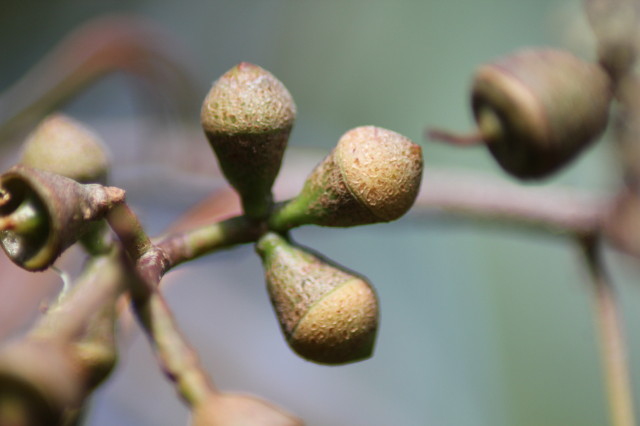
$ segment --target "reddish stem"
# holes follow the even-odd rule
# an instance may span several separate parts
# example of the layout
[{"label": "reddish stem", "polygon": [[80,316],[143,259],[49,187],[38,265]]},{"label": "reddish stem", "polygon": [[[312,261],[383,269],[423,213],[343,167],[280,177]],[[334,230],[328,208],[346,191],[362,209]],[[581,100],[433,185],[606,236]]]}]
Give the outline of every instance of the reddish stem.
[{"label": "reddish stem", "polygon": [[445,130],[437,129],[427,129],[425,136],[428,139],[446,143],[455,146],[460,147],[477,146],[485,143],[481,133],[477,131],[471,134],[463,135],[456,134]]}]

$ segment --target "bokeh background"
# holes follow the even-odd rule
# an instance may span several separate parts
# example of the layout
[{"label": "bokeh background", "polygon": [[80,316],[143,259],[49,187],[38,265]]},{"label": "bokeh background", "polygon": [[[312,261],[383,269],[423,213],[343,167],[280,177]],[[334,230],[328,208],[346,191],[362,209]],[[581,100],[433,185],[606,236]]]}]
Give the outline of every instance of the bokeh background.
[{"label": "bokeh background", "polygon": [[[294,239],[367,276],[376,286],[381,302],[382,322],[373,359],[342,367],[318,366],[296,357],[285,344],[268,301],[260,261],[249,245],[200,259],[167,275],[166,294],[180,324],[200,353],[203,362],[220,389],[260,395],[304,418],[311,425],[598,426],[608,421],[586,275],[573,242],[563,239],[457,221],[438,221],[410,214],[395,223],[348,229],[303,228],[293,232]],[[472,126],[467,97],[470,76],[477,65],[524,46],[548,45],[565,47],[587,58],[593,57],[591,36],[576,0],[393,0],[233,0],[101,0],[0,0],[0,90],[8,88],[72,29],[94,17],[110,13],[133,14],[153,21],[172,34],[200,95],[191,99],[195,112],[187,124],[179,120],[168,99],[157,103],[152,90],[121,74],[110,75],[68,103],[64,110],[95,127],[114,150],[113,183],[129,190],[129,199],[153,234],[157,233],[196,202],[226,184],[215,173],[215,158],[198,155],[209,150],[198,129],[197,109],[212,81],[241,60],[256,63],[276,74],[290,90],[299,108],[284,171],[322,158],[348,128],[372,123],[404,134],[424,146],[426,189],[430,170],[445,168],[489,175],[508,180],[483,149],[457,149],[424,140],[424,128],[430,125],[466,131]],[[98,391],[86,424],[93,426],[156,426],[186,424],[188,413],[160,373],[143,335],[134,327],[123,340],[120,365],[110,381]],[[618,253],[606,252],[624,309],[634,383],[640,388],[640,290],[635,267]],[[615,157],[607,146],[606,139],[560,175],[537,186],[565,185],[604,194],[617,184]],[[20,315],[7,307],[18,290],[2,292],[4,316],[21,319],[3,336],[20,333],[34,316]],[[3,141],[3,168],[15,161],[16,141]]]}]

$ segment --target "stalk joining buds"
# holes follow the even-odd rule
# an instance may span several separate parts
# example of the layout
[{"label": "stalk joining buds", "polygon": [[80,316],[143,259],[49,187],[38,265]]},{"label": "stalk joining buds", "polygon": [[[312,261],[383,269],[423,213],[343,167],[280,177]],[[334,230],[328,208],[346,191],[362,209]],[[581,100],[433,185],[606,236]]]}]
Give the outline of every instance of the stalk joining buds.
[{"label": "stalk joining buds", "polygon": [[278,173],[296,113],[294,101],[285,86],[272,74],[258,66],[247,63],[240,63],[222,76],[214,83],[203,104],[201,114],[201,122],[206,135],[218,159],[223,173],[232,186],[238,191],[246,214],[251,217],[263,219],[268,215],[272,205],[271,187]]},{"label": "stalk joining buds", "polygon": [[52,173],[19,165],[12,168],[0,177],[0,245],[13,262],[25,269],[35,271],[46,269],[56,260],[58,256],[84,233],[92,222],[102,218],[114,205],[124,201],[124,191],[118,188],[104,186],[97,184],[81,184],[71,179]]},{"label": "stalk joining buds", "polygon": [[414,203],[420,187],[423,165],[421,148],[406,137],[392,131],[372,126],[365,126],[352,129],[343,135],[334,149],[314,170],[308,178],[300,194],[295,198],[286,203],[274,212],[269,222],[272,229],[282,231],[304,224],[313,224],[327,226],[342,227],[392,221],[404,215]]},{"label": "stalk joining buds", "polygon": [[302,357],[318,363],[340,364],[358,361],[370,357],[373,351],[378,322],[378,305],[377,298],[370,284],[362,278],[303,249],[292,245],[276,233],[266,233],[257,244],[257,250],[263,261],[269,294],[285,337],[292,349]]}]

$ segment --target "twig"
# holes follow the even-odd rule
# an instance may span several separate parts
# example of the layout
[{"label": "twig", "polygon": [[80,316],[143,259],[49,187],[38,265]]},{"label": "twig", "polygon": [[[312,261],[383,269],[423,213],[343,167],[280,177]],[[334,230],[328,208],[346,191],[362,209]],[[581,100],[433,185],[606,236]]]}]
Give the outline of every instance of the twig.
[{"label": "twig", "polygon": [[570,189],[523,187],[493,178],[489,178],[478,175],[474,176],[440,170],[426,171],[422,189],[410,214],[425,215],[445,215],[448,219],[452,216],[493,224],[528,229],[539,232],[572,236],[584,236],[598,231],[609,212],[611,198],[582,194]]},{"label": "twig", "polygon": [[616,300],[614,288],[607,275],[606,270],[599,248],[597,240],[592,238],[582,240],[583,253],[590,273],[593,293],[593,299],[598,329],[598,333],[601,350],[612,426],[636,426],[635,419],[632,391],[630,383],[629,368],[621,316]]},{"label": "twig", "polygon": [[4,92],[0,98],[0,139],[6,139],[27,127],[33,122],[66,102],[96,80],[113,71],[122,70],[138,75],[150,81],[160,91],[169,91],[172,99],[176,99],[181,105],[181,109],[190,110],[190,96],[196,93],[183,59],[177,57],[176,53],[185,50],[176,48],[167,33],[143,20],[125,16],[111,16],[93,20],[76,30],[65,39],[47,56],[15,84]]}]

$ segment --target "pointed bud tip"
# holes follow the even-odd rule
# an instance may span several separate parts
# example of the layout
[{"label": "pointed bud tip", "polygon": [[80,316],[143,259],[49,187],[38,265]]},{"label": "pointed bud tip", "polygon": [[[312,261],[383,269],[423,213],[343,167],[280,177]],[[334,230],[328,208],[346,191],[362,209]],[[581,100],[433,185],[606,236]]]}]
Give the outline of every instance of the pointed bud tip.
[{"label": "pointed bud tip", "polygon": [[246,62],[241,62],[223,75],[214,83],[203,104],[201,115],[202,126],[209,137],[217,133],[228,134],[244,134],[267,133],[279,131],[290,131],[296,114],[296,107],[292,97],[284,85],[272,74],[259,66]]}]

